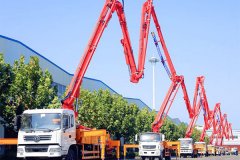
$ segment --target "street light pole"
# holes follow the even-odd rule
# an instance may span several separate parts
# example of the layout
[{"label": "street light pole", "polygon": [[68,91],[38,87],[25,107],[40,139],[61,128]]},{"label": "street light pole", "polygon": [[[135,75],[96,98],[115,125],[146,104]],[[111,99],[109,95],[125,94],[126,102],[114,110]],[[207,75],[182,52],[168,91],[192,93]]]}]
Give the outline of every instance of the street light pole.
[{"label": "street light pole", "polygon": [[158,61],[159,63],[159,61],[156,57],[152,56],[154,57],[151,57],[149,61],[152,65],[152,75],[153,73],[152,80],[153,78],[152,89],[153,93],[151,94],[153,94],[152,105],[152,109],[156,111],[155,102],[155,66]]}]

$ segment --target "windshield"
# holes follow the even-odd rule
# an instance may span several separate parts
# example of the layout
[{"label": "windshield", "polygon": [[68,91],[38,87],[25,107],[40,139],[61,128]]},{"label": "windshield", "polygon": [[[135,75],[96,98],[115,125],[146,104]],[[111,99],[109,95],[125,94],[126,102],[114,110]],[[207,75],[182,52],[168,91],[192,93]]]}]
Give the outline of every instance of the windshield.
[{"label": "windshield", "polygon": [[37,131],[41,130],[44,131],[48,131],[57,130],[61,128],[61,114],[53,113],[49,113],[45,114],[41,113],[38,113],[34,114],[23,114],[22,117],[21,130],[28,131]]},{"label": "windshield", "polygon": [[180,140],[180,145],[183,146],[188,146],[192,144],[192,140]]},{"label": "windshield", "polygon": [[160,134],[150,133],[146,133],[148,134],[144,134],[140,135],[140,141],[143,142],[156,142],[161,141],[161,137]]}]

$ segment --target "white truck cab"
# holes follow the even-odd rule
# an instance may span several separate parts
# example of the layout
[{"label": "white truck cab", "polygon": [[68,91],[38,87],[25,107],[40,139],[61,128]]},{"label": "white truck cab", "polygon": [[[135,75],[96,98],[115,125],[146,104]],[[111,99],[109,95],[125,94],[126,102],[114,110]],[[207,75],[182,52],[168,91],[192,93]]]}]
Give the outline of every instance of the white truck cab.
[{"label": "white truck cab", "polygon": [[198,151],[198,155],[202,156],[205,155],[206,156],[207,151],[207,147],[206,142],[195,142],[194,145],[195,147]]},{"label": "white truck cab", "polygon": [[193,148],[194,150],[193,145],[193,139],[191,138],[181,138],[177,139],[180,141],[180,157],[186,157],[191,156],[192,158],[193,154]]},{"label": "white truck cab", "polygon": [[72,110],[64,109],[37,109],[33,110],[25,110],[21,116],[21,127],[19,128],[18,135],[17,158],[41,157],[63,157],[68,155],[70,146],[76,144],[76,127],[74,113]]},{"label": "white truck cab", "polygon": [[164,148],[163,143],[164,139],[164,135],[160,133],[148,132],[146,133],[144,133],[140,134],[139,147],[139,155],[143,160],[147,158],[151,159],[155,159],[162,160],[163,158],[163,152]]}]

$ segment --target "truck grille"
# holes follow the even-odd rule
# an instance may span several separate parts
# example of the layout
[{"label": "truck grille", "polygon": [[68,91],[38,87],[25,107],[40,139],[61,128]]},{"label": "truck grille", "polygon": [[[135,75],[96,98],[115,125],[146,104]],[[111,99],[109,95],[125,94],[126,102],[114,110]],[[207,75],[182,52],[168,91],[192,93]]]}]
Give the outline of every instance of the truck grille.
[{"label": "truck grille", "polygon": [[51,140],[52,136],[53,135],[40,135],[36,136],[32,135],[34,136],[24,136],[24,141],[33,141],[37,142],[42,141]]},{"label": "truck grille", "polygon": [[48,145],[29,145],[25,146],[25,152],[47,152],[48,150]]},{"label": "truck grille", "polygon": [[156,147],[156,145],[143,145],[143,149],[155,149]]}]

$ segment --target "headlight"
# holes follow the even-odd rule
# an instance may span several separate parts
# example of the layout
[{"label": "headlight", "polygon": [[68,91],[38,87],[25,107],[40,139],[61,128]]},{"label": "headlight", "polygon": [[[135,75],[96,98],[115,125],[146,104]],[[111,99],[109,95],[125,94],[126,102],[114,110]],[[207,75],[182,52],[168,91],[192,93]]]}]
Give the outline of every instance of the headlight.
[{"label": "headlight", "polygon": [[22,148],[17,148],[17,153],[23,154],[22,153],[24,152],[24,149]]},{"label": "headlight", "polygon": [[61,150],[61,148],[50,148],[49,152],[60,152]]}]

